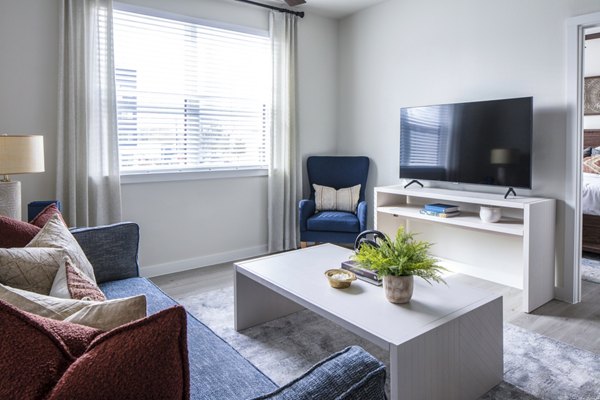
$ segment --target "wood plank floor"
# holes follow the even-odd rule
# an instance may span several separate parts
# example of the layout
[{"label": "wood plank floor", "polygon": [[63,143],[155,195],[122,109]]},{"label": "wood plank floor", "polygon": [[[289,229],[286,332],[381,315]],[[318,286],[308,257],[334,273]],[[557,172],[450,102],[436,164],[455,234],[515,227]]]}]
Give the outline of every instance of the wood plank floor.
[{"label": "wood plank floor", "polygon": [[[582,287],[582,302],[577,304],[570,304],[555,300],[550,302],[529,314],[520,311],[522,297],[520,290],[491,282],[460,274],[460,279],[463,283],[503,295],[504,309],[504,320],[521,327],[564,342],[600,355],[600,285],[584,281]],[[228,263],[152,278],[151,280],[176,300],[189,295],[213,290],[233,285],[233,263]]]}]

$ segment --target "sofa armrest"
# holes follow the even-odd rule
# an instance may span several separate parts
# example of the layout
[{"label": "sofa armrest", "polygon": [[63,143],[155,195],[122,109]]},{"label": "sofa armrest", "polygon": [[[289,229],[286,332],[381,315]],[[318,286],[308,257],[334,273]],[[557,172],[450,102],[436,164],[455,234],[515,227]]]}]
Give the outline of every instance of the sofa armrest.
[{"label": "sofa armrest", "polygon": [[93,267],[95,276],[98,283],[115,280],[130,278],[139,276],[138,254],[139,238],[139,225],[129,222],[124,222],[117,224],[86,228],[72,228],[71,232],[77,240]]},{"label": "sofa armrest", "polygon": [[260,397],[254,400],[303,400],[318,399],[323,400],[334,399],[355,400],[364,399],[375,400],[386,399],[385,390],[385,380],[386,374],[384,365],[360,347],[356,346],[351,346],[318,363],[303,375],[269,394]]},{"label": "sofa armrest", "polygon": [[316,209],[316,203],[312,200],[303,199],[299,201],[299,227],[301,232],[307,231],[307,222],[308,218],[314,214]]},{"label": "sofa armrest", "polygon": [[359,220],[360,228],[360,232],[367,230],[367,209],[368,209],[366,201],[362,201],[358,204],[357,209],[357,214],[356,214]]}]

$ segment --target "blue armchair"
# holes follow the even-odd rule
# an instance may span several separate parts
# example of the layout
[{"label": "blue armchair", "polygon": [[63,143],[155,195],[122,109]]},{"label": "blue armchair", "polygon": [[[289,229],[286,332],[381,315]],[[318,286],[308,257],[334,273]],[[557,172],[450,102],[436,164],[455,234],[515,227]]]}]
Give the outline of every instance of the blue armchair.
[{"label": "blue armchair", "polygon": [[[366,230],[367,218],[367,204],[365,200],[366,183],[369,169],[369,158],[362,156],[312,156],[307,159],[307,169],[310,188],[310,198],[299,201],[299,222],[301,246],[305,247],[307,242],[353,243],[360,232]],[[331,187],[337,190],[361,184],[358,204],[355,213],[343,211],[327,210],[316,212],[315,191],[313,184]]]}]

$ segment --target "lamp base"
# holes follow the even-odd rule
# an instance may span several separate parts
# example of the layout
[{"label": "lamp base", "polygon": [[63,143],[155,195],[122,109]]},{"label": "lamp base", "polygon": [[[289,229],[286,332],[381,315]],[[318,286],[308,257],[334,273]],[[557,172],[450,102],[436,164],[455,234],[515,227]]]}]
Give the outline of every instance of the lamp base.
[{"label": "lamp base", "polygon": [[0,214],[14,219],[21,220],[21,181],[12,181],[6,182],[0,181]]}]

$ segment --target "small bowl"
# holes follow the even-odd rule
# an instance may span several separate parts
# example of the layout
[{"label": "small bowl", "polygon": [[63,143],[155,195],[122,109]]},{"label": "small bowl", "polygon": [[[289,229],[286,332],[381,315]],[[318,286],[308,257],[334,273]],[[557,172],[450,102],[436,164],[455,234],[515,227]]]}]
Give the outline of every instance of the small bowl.
[{"label": "small bowl", "polygon": [[325,272],[331,287],[341,289],[350,287],[352,281],[356,280],[356,276],[353,272],[342,269],[330,269]]}]

